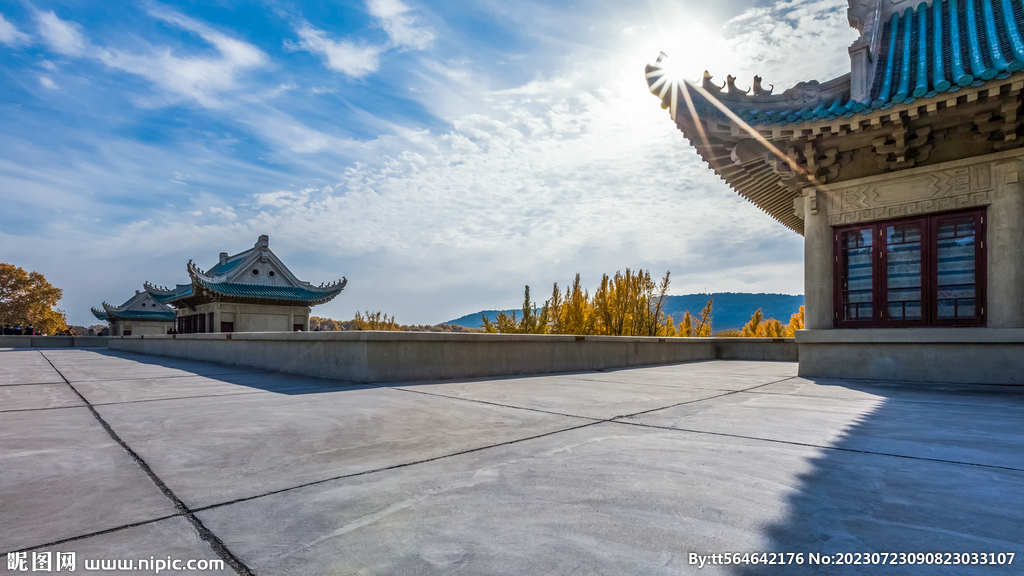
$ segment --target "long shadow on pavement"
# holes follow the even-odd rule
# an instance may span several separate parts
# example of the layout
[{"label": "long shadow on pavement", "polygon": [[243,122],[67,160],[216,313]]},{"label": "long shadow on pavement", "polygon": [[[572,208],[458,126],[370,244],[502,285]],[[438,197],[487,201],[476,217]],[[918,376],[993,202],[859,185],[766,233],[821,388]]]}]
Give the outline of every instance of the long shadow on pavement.
[{"label": "long shadow on pavement", "polygon": [[[809,463],[810,472],[800,475],[788,498],[788,515],[763,528],[770,553],[803,553],[803,564],[732,566],[731,573],[742,576],[805,574],[1019,574],[1024,558],[1020,524],[1024,515],[1024,413],[1024,387],[870,382],[799,379],[788,393],[847,399],[875,398],[878,405],[862,414]],[[979,553],[968,561],[979,562],[982,554],[997,565],[956,565],[956,553]],[[885,553],[896,553],[895,564],[879,565]],[[806,440],[793,437],[792,442],[815,444],[813,431]],[[811,553],[823,559],[812,565]],[[1012,565],[1008,565],[1009,553],[1016,554]]]}]

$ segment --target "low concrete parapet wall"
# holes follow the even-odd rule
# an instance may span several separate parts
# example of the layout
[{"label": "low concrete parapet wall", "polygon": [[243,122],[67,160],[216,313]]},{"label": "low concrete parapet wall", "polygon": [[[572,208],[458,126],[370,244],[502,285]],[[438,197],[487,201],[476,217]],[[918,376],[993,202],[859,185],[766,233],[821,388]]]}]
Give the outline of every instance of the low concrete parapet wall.
[{"label": "low concrete parapet wall", "polygon": [[681,338],[437,333],[359,331],[353,332],[258,333],[208,334],[112,337],[109,342],[110,349],[253,367],[355,382],[387,382],[584,371],[715,359],[720,357],[730,359],[797,361],[797,347],[794,339],[739,338]]},{"label": "low concrete parapet wall", "polygon": [[920,381],[983,384],[1024,384],[1024,329],[958,328],[901,328],[889,329],[803,330],[797,332],[800,360],[799,375],[803,377],[849,378],[898,381]]},{"label": "low concrete parapet wall", "polygon": [[65,347],[86,348],[107,347],[109,337],[97,336],[16,336],[0,335],[0,348],[61,348]]}]

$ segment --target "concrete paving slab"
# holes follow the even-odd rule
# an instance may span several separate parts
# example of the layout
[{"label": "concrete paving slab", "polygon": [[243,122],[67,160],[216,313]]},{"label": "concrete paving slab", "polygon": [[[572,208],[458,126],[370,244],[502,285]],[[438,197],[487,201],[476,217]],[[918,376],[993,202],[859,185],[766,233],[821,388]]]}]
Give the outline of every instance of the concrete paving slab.
[{"label": "concrete paving slab", "polygon": [[2,358],[0,358],[3,368],[0,372],[0,386],[23,384],[46,383],[60,383],[64,382],[60,375],[37,350],[13,349],[2,353]]},{"label": "concrete paving slab", "polygon": [[[605,423],[542,438],[413,466],[311,486],[199,512],[202,522],[231,543],[232,551],[259,574],[627,574],[672,575],[698,573],[689,563],[690,552],[761,551],[840,552],[874,550],[1022,549],[1015,532],[1024,504],[1012,495],[1024,489],[1023,473],[695,434]],[[765,574],[823,573],[806,566],[771,567]],[[1007,570],[959,567],[957,571],[928,571],[934,573],[1009,574]],[[886,574],[923,574],[919,566],[886,569]],[[736,574],[738,570],[705,567],[700,574]],[[864,574],[863,566],[850,570],[828,570],[828,574]],[[987,486],[979,491],[962,487]]]},{"label": "concrete paving slab", "polygon": [[182,376],[154,378],[125,379],[75,382],[75,387],[94,405],[179,398],[196,398],[200,397],[268,392],[282,394],[292,394],[315,390],[327,391],[354,385],[339,381],[263,372],[259,373],[210,375],[206,376]]},{"label": "concrete paving slab", "polygon": [[588,420],[369,386],[358,386],[326,392],[319,390],[303,394],[251,394],[96,406],[99,412],[146,461],[163,481],[190,507],[200,507],[349,474],[429,459],[581,425]]},{"label": "concrete paving slab", "polygon": [[653,412],[629,419],[642,424],[825,446],[842,445],[849,449],[1013,468],[1024,471],[1024,439],[1020,425],[1024,418],[1024,399],[1017,395],[1007,397],[1001,406],[982,406],[916,402],[884,397],[841,399],[791,395],[760,394],[751,391]]},{"label": "concrete paving slab", "polygon": [[685,388],[630,382],[615,382],[562,378],[543,376],[532,377],[431,383],[419,383],[391,386],[399,389],[451,397],[469,399],[589,418],[606,419],[719,395],[723,391],[695,388]]},{"label": "concrete paving slab", "polygon": [[790,377],[773,374],[760,375],[754,374],[727,374],[707,372],[688,372],[680,370],[675,372],[665,371],[650,371],[640,374],[627,371],[601,372],[578,374],[556,375],[550,377],[558,379],[616,383],[635,383],[645,385],[667,386],[685,389],[702,389],[724,391],[735,391],[779,381]]},{"label": "concrete paving slab", "polygon": [[0,387],[0,412],[42,409],[59,408],[85,405],[74,391],[65,383],[57,384],[39,384],[11,385]]},{"label": "concrete paving slab", "polygon": [[604,371],[608,373],[625,372],[644,374],[661,372],[684,373],[742,374],[771,375],[784,377],[797,375],[798,362],[755,361],[707,360],[675,364],[613,369]]},{"label": "concrete paving slab", "polygon": [[94,352],[86,350],[48,350],[42,352],[70,382],[147,378],[153,378],[200,375],[205,376],[267,372],[251,368],[237,367],[218,364],[149,356],[104,350]]},{"label": "concrete paving slab", "polygon": [[0,551],[10,551],[44,544],[174,514],[175,510],[171,503],[119,445],[111,439],[88,409],[82,408],[0,413],[0,508],[3,520],[0,524]]},{"label": "concrete paving slab", "polygon": [[[38,549],[38,553],[51,552],[51,571],[56,572],[56,554],[75,553],[75,573],[118,574],[128,570],[102,569],[111,566],[131,567],[134,571],[151,574],[158,573],[182,575],[236,574],[228,565],[218,569],[220,558],[199,535],[188,521],[179,515],[162,520]],[[176,560],[180,561],[181,570],[166,568],[158,572],[155,570]],[[189,560],[204,561],[204,564],[190,564],[196,569],[188,570]],[[33,555],[29,553],[26,558],[30,563]],[[219,563],[209,565],[211,560]]]}]

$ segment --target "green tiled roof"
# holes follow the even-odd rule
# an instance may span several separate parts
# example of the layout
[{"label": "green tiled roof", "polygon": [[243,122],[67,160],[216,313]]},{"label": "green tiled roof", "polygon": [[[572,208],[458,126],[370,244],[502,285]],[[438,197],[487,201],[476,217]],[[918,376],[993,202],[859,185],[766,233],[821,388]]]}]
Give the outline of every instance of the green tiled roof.
[{"label": "green tiled roof", "polygon": [[330,290],[314,290],[301,287],[258,285],[224,282],[220,283],[210,282],[200,278],[195,279],[212,292],[226,296],[275,300],[285,300],[299,302],[314,302],[330,300],[344,288],[340,285]]},{"label": "green tiled roof", "polygon": [[225,274],[232,270],[244,260],[240,257],[232,261],[225,262],[224,264],[218,264],[205,272],[211,276]]},{"label": "green tiled roof", "polygon": [[92,307],[91,311],[98,320],[106,322],[108,320],[105,312]]},{"label": "green tiled roof", "polygon": [[166,291],[158,290],[153,287],[147,285],[146,288],[152,298],[159,303],[165,304],[191,295],[193,291],[193,287],[190,285],[179,285],[172,291]]},{"label": "green tiled roof", "polygon": [[980,86],[989,80],[1006,78],[1011,73],[1024,68],[1024,44],[1020,32],[1024,22],[1024,14],[1020,0],[948,0],[944,2],[935,1],[930,8],[922,2],[917,9],[907,8],[902,15],[895,13],[883,27],[882,45],[885,49],[876,65],[875,82],[869,104],[872,109],[886,108],[892,105],[932,97],[942,92],[954,92],[965,86]]},{"label": "green tiled roof", "polygon": [[111,312],[108,316],[123,319],[148,320],[165,320],[172,321],[176,318],[176,314],[172,311],[168,312],[162,311],[148,311],[130,310],[126,311]]}]

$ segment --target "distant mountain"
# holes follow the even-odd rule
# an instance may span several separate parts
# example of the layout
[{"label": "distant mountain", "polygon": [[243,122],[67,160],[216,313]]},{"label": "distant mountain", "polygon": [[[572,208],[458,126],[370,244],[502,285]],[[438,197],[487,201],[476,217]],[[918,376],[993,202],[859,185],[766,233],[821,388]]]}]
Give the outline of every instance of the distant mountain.
[{"label": "distant mountain", "polygon": [[766,293],[715,293],[713,294],[695,294],[669,297],[665,307],[666,316],[672,316],[677,326],[681,321],[686,310],[690,311],[691,315],[696,316],[712,296],[714,298],[712,314],[712,327],[715,332],[727,329],[738,329],[748,322],[756,309],[761,308],[765,318],[774,318],[781,321],[784,325],[788,323],[791,315],[799,311],[799,307],[804,305],[804,296]]},{"label": "distant mountain", "polygon": [[[804,305],[804,296],[766,293],[715,293],[713,294],[696,294],[676,296],[669,296],[665,308],[666,316],[672,316],[677,326],[681,322],[686,309],[695,317],[706,304],[709,298],[713,297],[712,326],[714,331],[729,329],[738,329],[748,322],[756,309],[761,308],[765,318],[774,318],[788,325],[790,316],[798,311],[800,306]],[[486,314],[492,322],[498,314],[498,310],[485,310],[480,312],[466,315],[445,323],[474,328],[478,328],[482,322],[482,315]],[[511,314],[514,310],[503,310],[507,314]],[[520,308],[516,314],[521,316]]]},{"label": "distant mountain", "polygon": [[[458,325],[471,328],[479,328],[482,323],[482,316],[486,314],[489,320],[494,321],[498,314],[499,310],[485,310],[475,313],[466,315],[456,319],[444,322],[444,324]],[[522,317],[522,309],[515,310],[518,319]],[[514,310],[503,310],[506,314],[511,315]]]}]

